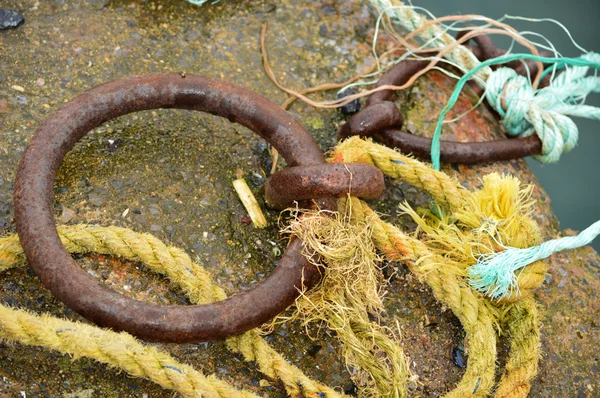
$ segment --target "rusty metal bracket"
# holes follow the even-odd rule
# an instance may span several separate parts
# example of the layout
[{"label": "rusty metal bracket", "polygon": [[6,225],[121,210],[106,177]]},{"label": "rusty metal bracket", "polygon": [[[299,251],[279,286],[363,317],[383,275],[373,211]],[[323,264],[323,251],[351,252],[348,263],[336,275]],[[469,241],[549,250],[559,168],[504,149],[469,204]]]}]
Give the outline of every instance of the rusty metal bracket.
[{"label": "rusty metal bracket", "polygon": [[[341,139],[354,135],[373,136],[386,145],[422,158],[430,158],[431,144],[431,138],[421,137],[399,130],[403,123],[403,119],[398,109],[392,101],[395,94],[394,90],[384,90],[371,94],[367,100],[367,107],[357,114],[348,119],[346,123],[340,127],[338,134]],[[481,142],[460,142],[441,140],[441,153],[440,160],[444,162],[467,164],[481,163],[520,158],[540,154],[542,150],[542,144],[538,136],[534,135],[524,138],[508,138],[504,140]],[[419,61],[407,60],[397,64],[382,76],[376,86],[391,85],[404,85],[410,77],[427,65],[429,61]],[[468,46],[480,60],[501,55],[507,51],[496,48],[488,36],[480,36],[473,39],[477,45]],[[513,68],[520,74],[527,74],[527,69],[521,62],[516,61],[506,65]],[[527,64],[531,73],[537,73],[537,66],[533,61]],[[547,85],[548,81],[544,78],[541,83]]]},{"label": "rusty metal bracket", "polygon": [[290,166],[313,166],[325,163],[324,157],[314,140],[301,124],[281,108],[267,99],[250,91],[226,82],[199,76],[176,74],[150,74],[131,77],[106,83],[81,94],[63,106],[39,128],[26,149],[17,174],[14,199],[17,231],[28,260],[43,283],[59,299],[69,307],[88,319],[102,326],[125,331],[146,340],[169,342],[196,342],[220,339],[243,332],[267,322],[294,302],[302,285],[310,289],[320,278],[320,271],[302,255],[302,242],[297,238],[291,242],[273,273],[254,288],[217,303],[191,306],[164,306],[140,302],[110,290],[79,267],[63,247],[57,232],[53,215],[53,182],[65,155],[70,151],[77,141],[92,129],[111,119],[133,112],[159,108],[174,108],[201,111],[224,117],[249,128],[271,143],[282,155]]}]

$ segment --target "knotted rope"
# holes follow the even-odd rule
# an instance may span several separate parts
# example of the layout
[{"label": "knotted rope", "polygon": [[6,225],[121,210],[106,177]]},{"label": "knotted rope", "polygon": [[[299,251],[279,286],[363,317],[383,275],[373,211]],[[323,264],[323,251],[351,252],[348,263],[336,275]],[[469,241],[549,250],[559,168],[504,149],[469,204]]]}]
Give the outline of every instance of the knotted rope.
[{"label": "knotted rope", "polygon": [[[446,216],[440,218],[430,211],[425,218],[419,215],[406,204],[401,207],[408,213],[424,232],[423,238],[434,251],[443,255],[453,253],[444,263],[450,260],[462,269],[461,274],[466,277],[466,269],[475,263],[478,257],[503,249],[497,243],[498,238],[508,245],[519,247],[529,247],[538,244],[541,240],[539,229],[530,214],[531,203],[529,199],[531,188],[521,188],[518,179],[493,173],[483,178],[483,186],[479,191],[470,192],[446,174],[436,170],[413,158],[381,145],[352,136],[338,145],[332,154],[331,161],[367,163],[374,165],[390,178],[405,181],[427,193],[436,204],[445,208]],[[522,269],[517,278],[520,293],[498,297],[502,302],[513,302],[531,294],[533,290],[542,284],[547,268],[546,262],[535,261]]]},{"label": "knotted rope", "polygon": [[[440,142],[441,130],[444,118],[456,101],[461,90],[467,80],[475,77],[486,89],[486,97],[491,106],[501,115],[503,124],[510,135],[523,136],[537,134],[542,142],[542,154],[535,157],[543,163],[556,162],[562,153],[570,151],[577,144],[578,134],[577,125],[567,116],[575,116],[600,120],[600,109],[582,104],[589,92],[600,92],[600,79],[597,75],[587,76],[590,68],[594,70],[600,69],[600,55],[596,53],[588,53],[576,58],[552,58],[542,57],[537,54],[509,54],[480,63],[468,48],[458,45],[456,40],[440,25],[432,23],[413,6],[407,6],[397,0],[369,0],[378,13],[388,15],[392,22],[411,32],[418,32],[418,36],[426,42],[424,48],[448,48],[442,55],[467,73],[460,79],[447,106],[441,112],[433,139],[431,155],[434,168],[439,170]],[[536,89],[537,84],[507,68],[492,70],[491,66],[524,59],[531,59],[554,65],[543,73],[554,72],[556,67],[565,67],[564,71],[552,79],[548,88]]]},{"label": "knotted rope", "polygon": [[[464,254],[449,251],[435,234],[450,234],[449,225],[487,221],[486,229],[478,235],[462,235],[455,230],[451,241],[486,237],[493,225],[499,237],[512,229],[525,231],[515,239],[536,239],[526,221],[519,221],[515,215],[527,202],[527,190],[514,190],[515,180],[498,177],[484,181],[484,188],[471,193],[446,175],[388,148],[355,137],[340,144],[333,153],[330,161],[365,162],[380,166],[383,172],[390,177],[409,181],[431,195],[455,219],[452,224],[430,213],[428,220],[404,207],[422,229],[421,237],[407,235],[395,226],[385,222],[363,202],[355,198],[341,199],[339,208],[351,211],[348,219],[354,225],[361,225],[359,237],[369,239],[387,259],[406,263],[414,274],[429,285],[437,299],[453,311],[464,326],[468,341],[469,363],[463,379],[447,397],[487,396],[494,385],[497,337],[495,328],[506,327],[512,339],[506,371],[498,387],[497,396],[526,396],[530,381],[536,373],[539,350],[539,332],[537,328],[537,312],[532,300],[522,296],[506,297],[500,302],[492,302],[467,286]],[[222,383],[162,357],[160,370],[142,370],[134,361],[156,361],[157,350],[147,352],[131,336],[121,333],[126,342],[105,344],[95,339],[113,338],[114,333],[86,325],[92,332],[79,336],[80,324],[61,321],[60,328],[52,323],[48,328],[33,328],[32,322],[44,322],[28,313],[29,320],[20,321],[24,316],[19,311],[3,308],[0,317],[0,336],[30,344],[42,345],[69,353],[89,356],[124,368],[133,375],[147,377],[168,388],[173,388],[187,396],[198,396],[200,389],[208,396],[227,396]],[[201,303],[224,298],[224,291],[212,285],[209,275],[180,249],[169,247],[150,235],[138,234],[124,228],[89,226],[60,226],[59,233],[67,251],[78,253],[96,252],[114,255],[133,261],[143,261],[153,271],[167,275],[196,302]],[[383,396],[379,391],[386,391],[389,396],[404,397],[408,373],[402,350],[384,330],[369,322],[365,306],[365,317],[352,315],[349,334],[339,333],[347,326],[342,315],[332,322],[341,339],[349,344],[344,348],[345,357],[376,381],[375,392],[364,396]],[[228,339],[228,347],[250,361],[254,360],[268,377],[281,380],[291,396],[336,397],[338,393],[309,379],[270,348],[254,331]],[[0,239],[0,271],[25,263],[24,256],[15,235]],[[546,265],[541,261],[524,269],[517,280],[523,293],[542,283]],[[142,348],[127,348],[126,352],[144,352],[143,359],[124,359],[111,354],[110,347],[137,344]],[[80,350],[76,344],[70,348],[37,336],[38,331],[43,336],[51,334],[52,341],[66,339],[102,349]],[[383,377],[391,362],[382,367],[374,358],[382,359],[382,355],[395,359],[391,368],[396,381],[386,386]],[[351,296],[336,296],[333,289],[322,290],[331,297],[341,297],[348,303]],[[319,253],[327,257],[332,250],[324,247]],[[349,258],[337,252],[344,263]],[[363,233],[365,225],[370,227],[368,233]]]},{"label": "knotted rope", "polygon": [[[589,93],[600,92],[600,78],[597,74],[600,67],[600,54],[590,52],[576,58],[543,57],[538,54],[508,54],[479,63],[465,46],[457,46],[457,41],[440,25],[431,23],[412,6],[406,6],[399,0],[370,0],[379,14],[387,14],[392,21],[426,41],[425,47],[444,47],[449,50],[440,52],[466,72],[458,81],[448,103],[440,113],[432,141],[431,156],[434,169],[440,170],[440,143],[442,127],[445,118],[456,102],[462,89],[469,79],[475,78],[486,88],[485,95],[490,105],[498,112],[509,135],[516,136],[528,136],[535,133],[542,141],[542,153],[535,158],[543,163],[556,162],[562,153],[570,151],[576,146],[579,133],[576,125],[568,116],[574,116],[600,120],[600,108],[585,105],[584,101]],[[598,222],[588,228],[578,237],[557,239],[539,246],[532,245],[529,249],[513,247],[502,240],[497,242],[505,251],[482,256],[476,265],[469,270],[471,285],[493,297],[509,295],[516,287],[514,271],[522,268],[531,263],[545,258],[555,251],[580,247],[589,243],[600,234]],[[533,84],[529,78],[518,75],[514,70],[504,67],[492,71],[491,66],[504,64],[511,61],[528,59],[550,64],[549,68],[537,76]],[[565,70],[553,77],[547,87],[537,90],[537,81],[548,72],[554,74],[559,67]]]},{"label": "knotted rope", "polygon": [[600,69],[600,54],[590,53],[577,58],[556,58],[540,57],[529,54],[513,54],[488,60],[468,72],[458,81],[449,101],[440,114],[436,128],[432,145],[432,160],[435,168],[439,170],[439,163],[441,126],[446,115],[455,104],[463,86],[480,68],[500,64],[519,59],[532,59],[549,63],[561,63],[567,65],[565,71],[550,81],[549,86],[534,91],[529,79],[519,75],[511,68],[499,68],[492,73],[486,83],[486,97],[489,103],[500,115],[508,134],[515,136],[526,136],[536,133],[542,141],[542,154],[535,157],[543,163],[556,162],[562,153],[572,150],[577,143],[578,135],[577,125],[567,116],[576,116],[600,120],[600,109],[581,103],[590,92],[600,92],[600,76],[586,76],[591,68]]}]

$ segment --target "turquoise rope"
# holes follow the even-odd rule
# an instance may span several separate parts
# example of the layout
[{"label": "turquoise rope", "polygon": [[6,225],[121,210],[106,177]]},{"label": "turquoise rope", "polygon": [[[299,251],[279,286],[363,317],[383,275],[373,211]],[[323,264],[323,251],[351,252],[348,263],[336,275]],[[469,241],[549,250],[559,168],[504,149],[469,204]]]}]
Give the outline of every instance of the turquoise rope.
[{"label": "turquoise rope", "polygon": [[[592,91],[600,92],[600,79],[596,75],[585,79],[585,70],[577,70],[575,76],[579,80],[571,82],[559,79],[560,90],[551,91],[557,87],[550,86],[537,92],[547,93],[542,100],[542,106],[547,105],[551,111],[549,119],[548,114],[534,115],[539,118],[543,130],[549,125],[564,131],[565,141],[569,141],[564,150],[568,150],[573,147],[577,137],[577,130],[575,124],[562,114],[600,119],[600,109],[572,103]],[[434,169],[439,170],[440,166],[440,141],[442,126],[445,117],[455,104],[464,85],[480,70],[489,66],[501,64],[516,60],[530,59],[553,64],[600,69],[600,54],[590,53],[577,58],[543,57],[530,54],[510,54],[482,62],[459,79],[447,105],[443,108],[438,119],[432,142],[431,157]],[[522,103],[516,106],[518,114],[510,114],[510,129],[513,134],[527,135],[532,134],[531,123],[525,120],[527,109]],[[516,72],[507,72],[508,68],[500,68],[492,73],[488,81],[496,74],[505,73],[505,80],[516,76]],[[503,115],[502,105],[498,102],[490,104]],[[558,156],[554,153],[548,161],[556,161]],[[542,140],[544,146],[543,150],[549,151],[547,147],[552,143],[546,143]],[[549,132],[543,131],[537,131],[538,134],[544,134]],[[513,100],[517,102],[519,98],[518,94]],[[572,94],[575,87],[577,94]],[[488,94],[488,101],[493,97]],[[567,70],[563,74],[568,74]]]},{"label": "turquoise rope", "polygon": [[540,245],[524,249],[511,247],[505,247],[505,251],[481,255],[476,264],[467,268],[468,279],[471,286],[475,289],[495,299],[515,293],[519,294],[516,271],[536,261],[542,260],[557,252],[569,249],[574,249],[590,244],[600,233],[600,219],[576,236],[559,238],[545,242]]}]

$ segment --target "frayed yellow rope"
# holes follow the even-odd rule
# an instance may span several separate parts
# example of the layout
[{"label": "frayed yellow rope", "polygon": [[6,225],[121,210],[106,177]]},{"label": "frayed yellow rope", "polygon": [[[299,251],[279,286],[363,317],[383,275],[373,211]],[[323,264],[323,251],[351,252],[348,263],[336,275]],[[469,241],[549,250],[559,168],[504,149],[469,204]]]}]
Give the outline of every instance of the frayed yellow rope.
[{"label": "frayed yellow rope", "polygon": [[[251,393],[237,390],[212,376],[204,376],[187,365],[180,364],[166,354],[144,345],[125,333],[116,333],[93,326],[62,320],[45,315],[38,316],[0,306],[0,338],[31,345],[37,345],[57,350],[77,357],[86,356],[123,369],[134,376],[147,378],[166,388],[173,389],[188,397],[256,397]],[[212,283],[210,275],[181,249],[166,245],[157,238],[149,234],[141,234],[125,228],[88,225],[58,226],[59,235],[64,246],[70,253],[101,253],[143,263],[154,272],[167,276],[173,284],[181,288],[194,304],[208,303],[226,298],[225,291]],[[262,339],[255,329],[242,335],[229,338],[226,345],[234,352],[241,353],[247,361],[256,361],[261,372],[271,379],[281,381],[289,395],[294,397],[301,396],[317,398],[344,396],[332,389],[307,377],[301,370],[288,362]],[[0,271],[24,265],[25,257],[16,234],[0,239]]]},{"label": "frayed yellow rope", "polygon": [[406,235],[396,227],[383,221],[363,202],[353,198],[353,218],[369,217],[373,230],[372,237],[376,246],[388,259],[404,261],[417,276],[431,287],[436,297],[453,311],[465,328],[470,346],[469,366],[461,382],[448,396],[487,396],[493,385],[496,349],[496,336],[495,331],[503,314],[508,314],[504,319],[512,340],[510,353],[506,367],[507,371],[499,386],[497,396],[526,396],[532,379],[537,372],[539,353],[539,336],[537,310],[533,301],[527,295],[542,284],[547,267],[546,262],[538,261],[523,269],[517,279],[522,296],[513,295],[498,302],[492,302],[470,288],[465,277],[465,267],[474,262],[475,253],[497,250],[500,239],[517,247],[526,247],[541,239],[538,227],[530,215],[530,188],[523,188],[516,178],[494,174],[485,176],[481,190],[469,192],[449,177],[412,158],[367,140],[353,137],[336,146],[329,161],[373,163],[390,177],[407,181],[425,191],[446,210],[419,214],[406,204],[401,207],[419,226],[417,233],[423,241]]},{"label": "frayed yellow rope", "polygon": [[78,322],[67,321],[46,315],[39,316],[20,310],[16,310],[0,305],[0,339],[18,342],[22,344],[49,348],[71,356],[75,359],[82,357],[89,357],[113,367],[125,370],[132,376],[146,378],[165,388],[174,390],[186,397],[245,398],[259,398],[251,392],[239,390],[227,383],[211,375],[205,376],[190,366],[179,362],[167,354],[151,346],[143,344],[127,333],[117,333]]},{"label": "frayed yellow rope", "polygon": [[[354,162],[373,164],[389,177],[405,181],[429,194],[436,203],[446,209],[447,214],[438,215],[431,212],[420,215],[408,206],[403,204],[402,209],[410,215],[424,233],[422,237],[432,251],[443,256],[445,262],[452,261],[459,267],[463,275],[467,266],[475,264],[478,256],[502,249],[502,245],[521,248],[538,244],[541,239],[539,229],[530,214],[531,203],[530,198],[531,188],[522,187],[517,178],[491,173],[482,180],[482,188],[471,193],[456,181],[444,173],[434,170],[426,164],[389,148],[358,137],[352,137],[337,145],[329,161],[350,163]],[[525,297],[542,284],[547,267],[545,261],[537,261],[519,271],[518,282],[520,293]],[[518,301],[520,298],[516,293],[502,298],[502,302]]]},{"label": "frayed yellow rope", "polygon": [[442,257],[432,253],[426,245],[418,239],[408,236],[395,226],[385,222],[365,203],[353,197],[353,212],[356,217],[367,217],[372,224],[373,231],[372,238],[377,248],[384,253],[388,260],[405,262],[413,274],[430,286],[436,298],[453,311],[462,324],[467,335],[469,358],[467,370],[459,384],[445,397],[486,396],[493,386],[496,356],[496,341],[494,309],[476,292],[472,290],[456,268],[446,265]]},{"label": "frayed yellow rope", "polygon": [[530,382],[538,372],[538,362],[540,355],[540,335],[537,305],[531,296],[509,306],[504,322],[507,328],[511,341],[509,357],[506,364],[506,370],[501,379],[495,394],[495,398],[526,398],[530,390]]},{"label": "frayed yellow rope", "polygon": [[340,208],[338,212],[311,211],[303,212],[301,218],[296,217],[284,231],[301,238],[305,246],[307,258],[316,259],[324,264],[322,283],[305,293],[295,301],[297,309],[291,318],[300,318],[305,325],[316,322],[335,332],[342,345],[342,354],[362,397],[406,397],[409,372],[408,362],[390,329],[379,324],[377,320],[384,310],[383,301],[381,261],[370,238],[372,232],[368,220],[349,222],[353,210],[348,206]]},{"label": "frayed yellow rope", "polygon": [[[417,222],[423,241],[407,235],[392,225],[384,222],[363,202],[355,198],[340,200],[340,213],[333,218],[315,214],[290,227],[290,231],[302,237],[313,251],[327,260],[333,271],[326,275],[321,288],[303,296],[298,305],[307,320],[327,321],[345,344],[344,355],[348,364],[360,370],[354,376],[363,396],[405,396],[408,371],[404,354],[387,329],[369,320],[369,315],[381,313],[381,276],[372,244],[389,259],[406,262],[412,272],[431,287],[435,296],[455,313],[465,328],[469,345],[469,365],[461,382],[447,397],[486,396],[493,388],[496,354],[496,330],[500,321],[507,328],[512,339],[510,355],[496,396],[527,396],[530,380],[535,376],[539,354],[539,335],[536,306],[529,297],[510,305],[509,300],[494,304],[471,289],[465,280],[465,263],[474,253],[495,250],[494,242],[506,239],[512,246],[525,245],[539,238],[537,227],[525,209],[529,206],[529,192],[521,188],[516,179],[494,175],[484,178],[482,189],[471,193],[447,176],[414,159],[368,141],[352,138],[337,146],[331,160],[374,164],[390,177],[407,181],[427,192],[447,210],[419,214],[406,205],[402,208]],[[225,293],[213,285],[208,274],[179,249],[166,246],[154,237],[115,227],[80,226],[64,227],[58,228],[64,245],[69,251],[79,253],[95,252],[114,255],[135,261],[143,261],[155,272],[166,274],[198,303],[224,299]],[[268,377],[280,379],[291,396],[340,396],[336,392],[309,379],[269,347],[254,330],[228,340],[229,348],[244,355],[247,360],[254,360]],[[164,386],[189,393],[189,376],[202,388],[213,391],[210,396],[231,396],[222,384],[217,386],[225,392],[219,392],[210,378],[191,372],[176,386],[177,377],[159,381]],[[16,236],[0,239],[0,271],[23,264],[24,257]],[[19,337],[39,320],[28,314],[13,314],[2,310],[0,319],[23,319],[24,324],[16,327],[16,336],[26,343],[55,347],[52,343],[31,335]],[[532,289],[540,285],[546,269],[545,263],[537,262],[525,268],[519,277],[520,290]],[[156,375],[140,373],[138,364],[125,362],[123,366],[134,374],[156,379]],[[88,354],[102,362],[104,357],[100,349]],[[76,335],[69,326],[65,336]],[[180,369],[175,365],[167,365],[167,370]]]}]

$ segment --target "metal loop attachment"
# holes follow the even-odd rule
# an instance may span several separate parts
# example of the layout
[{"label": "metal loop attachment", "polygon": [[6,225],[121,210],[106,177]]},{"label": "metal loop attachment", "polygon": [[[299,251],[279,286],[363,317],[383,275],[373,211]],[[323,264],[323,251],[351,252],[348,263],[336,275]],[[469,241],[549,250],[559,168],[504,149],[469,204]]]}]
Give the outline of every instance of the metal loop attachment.
[{"label": "metal loop attachment", "polygon": [[99,325],[128,332],[143,339],[166,342],[195,342],[219,339],[244,332],[267,322],[294,302],[302,285],[310,289],[320,278],[320,271],[302,255],[302,242],[296,239],[291,242],[271,275],[253,288],[225,300],[211,304],[188,306],[165,306],[140,302],[110,290],[83,270],[64,249],[57,232],[53,215],[53,189],[55,177],[64,157],[77,141],[92,129],[111,119],[133,112],[161,108],[175,108],[208,112],[241,124],[258,133],[278,150],[290,166],[311,166],[325,163],[324,157],[314,140],[302,125],[280,107],[267,99],[248,90],[222,81],[199,76],[174,74],[150,74],[113,81],[94,88],[69,101],[39,128],[26,149],[17,174],[14,199],[17,231],[28,261],[45,286],[60,300],[73,310]]},{"label": "metal loop attachment", "polygon": [[[349,118],[347,122],[341,126],[338,132],[340,139],[346,138],[353,135],[372,136],[389,147],[396,148],[405,153],[410,153],[418,157],[428,159],[431,155],[431,139],[400,131],[403,121],[402,115],[392,101],[395,94],[394,90],[383,90],[370,95],[367,100],[367,106],[360,112]],[[514,159],[540,154],[542,150],[542,144],[537,134],[522,138],[508,138],[503,140],[482,142],[461,142],[440,140],[441,151],[440,160],[444,162],[466,164],[481,163]],[[427,65],[428,61],[405,60],[394,66],[381,77],[376,86],[393,85],[399,86],[405,84],[409,78]],[[469,47],[480,60],[502,55],[507,51],[496,48],[488,36],[479,36],[472,39],[477,44]],[[515,69],[519,74],[526,74],[528,66],[530,74],[537,73],[537,66],[535,62],[522,63],[517,60],[506,65]],[[549,83],[546,77],[541,81],[542,86]],[[465,33],[461,32],[460,38]]]}]

